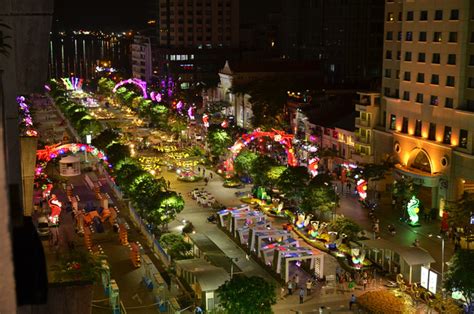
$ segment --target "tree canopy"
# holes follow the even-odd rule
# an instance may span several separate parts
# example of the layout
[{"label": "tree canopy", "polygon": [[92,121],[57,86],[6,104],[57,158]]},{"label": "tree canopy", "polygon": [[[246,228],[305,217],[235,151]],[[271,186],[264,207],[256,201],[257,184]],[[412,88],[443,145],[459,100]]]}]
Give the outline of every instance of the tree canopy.
[{"label": "tree canopy", "polygon": [[348,238],[352,240],[356,240],[358,236],[357,236],[359,232],[363,231],[362,230],[360,226],[350,219],[345,217],[337,217],[336,219],[331,222],[330,223],[328,227],[329,229],[330,230],[338,232],[339,235],[343,234],[343,233],[347,235]]},{"label": "tree canopy", "polygon": [[239,174],[245,174],[249,175],[253,166],[253,163],[257,160],[258,156],[258,154],[251,151],[247,149],[243,149],[237,156],[234,161],[234,167],[235,171]]},{"label": "tree canopy", "polygon": [[218,292],[220,299],[221,306],[229,313],[242,314],[259,314],[272,313],[271,306],[276,303],[276,294],[274,284],[266,281],[263,278],[254,276],[250,277],[236,275],[229,281],[228,281],[218,288]]},{"label": "tree canopy", "polygon": [[227,130],[218,126],[211,126],[208,130],[208,135],[207,140],[210,146],[211,154],[215,157],[219,157],[223,155],[227,152],[229,147],[233,144],[232,139],[230,135]]},{"label": "tree canopy", "polygon": [[453,256],[448,270],[445,275],[444,286],[449,291],[458,291],[462,293],[468,304],[474,301],[474,276],[472,268],[472,265],[474,265],[474,251],[470,250],[458,250]]},{"label": "tree canopy", "polygon": [[166,233],[160,237],[159,241],[161,245],[167,252],[173,260],[180,260],[190,258],[189,252],[192,248],[192,244],[185,242],[185,241],[182,235],[174,233]]},{"label": "tree canopy", "polygon": [[472,214],[470,213],[474,213],[474,194],[466,192],[464,192],[462,196],[458,201],[454,203],[449,205],[447,209],[449,214],[448,219],[451,224],[455,226],[464,227],[470,223],[470,218]]},{"label": "tree canopy", "polygon": [[306,167],[298,166],[300,167],[288,167],[279,177],[277,182],[277,186],[280,191],[285,194],[285,198],[298,204],[299,204],[301,200],[305,190],[307,184],[310,178]]}]

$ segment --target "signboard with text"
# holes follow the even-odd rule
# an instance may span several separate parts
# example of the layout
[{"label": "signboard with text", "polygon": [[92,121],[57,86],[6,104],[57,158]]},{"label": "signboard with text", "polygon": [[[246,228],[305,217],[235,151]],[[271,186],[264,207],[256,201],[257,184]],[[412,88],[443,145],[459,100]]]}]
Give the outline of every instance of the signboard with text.
[{"label": "signboard with text", "polygon": [[438,275],[435,272],[431,271],[430,270],[429,277],[428,290],[434,294],[436,294],[436,290],[437,280]]}]

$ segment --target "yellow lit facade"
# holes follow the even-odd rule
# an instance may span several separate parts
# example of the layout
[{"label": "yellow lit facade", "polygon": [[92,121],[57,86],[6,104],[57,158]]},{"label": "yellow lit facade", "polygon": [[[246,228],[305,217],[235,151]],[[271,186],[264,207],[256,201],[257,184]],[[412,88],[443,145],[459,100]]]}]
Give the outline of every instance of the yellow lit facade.
[{"label": "yellow lit facade", "polygon": [[396,162],[396,172],[414,178],[416,183],[421,187],[420,195],[425,207],[437,208],[441,214],[446,202],[455,201],[466,190],[470,190],[474,182],[474,153],[473,146],[474,124],[474,3],[468,0],[435,1],[429,0],[388,0],[385,7],[384,48],[382,99],[378,125],[374,132],[375,149],[374,156],[377,162],[390,159]]}]

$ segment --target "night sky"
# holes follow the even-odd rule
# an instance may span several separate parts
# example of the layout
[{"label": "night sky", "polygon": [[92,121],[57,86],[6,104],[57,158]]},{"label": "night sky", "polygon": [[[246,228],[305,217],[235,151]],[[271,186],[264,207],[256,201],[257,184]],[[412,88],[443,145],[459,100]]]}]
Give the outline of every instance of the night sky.
[{"label": "night sky", "polygon": [[78,1],[64,0],[55,0],[55,12],[54,10],[55,21],[54,25],[60,30],[65,29],[91,29],[96,30],[100,29],[110,31],[118,31],[127,30],[131,28],[139,28],[145,24],[152,12],[150,4],[153,0],[136,0],[132,1],[122,0],[82,0]]}]

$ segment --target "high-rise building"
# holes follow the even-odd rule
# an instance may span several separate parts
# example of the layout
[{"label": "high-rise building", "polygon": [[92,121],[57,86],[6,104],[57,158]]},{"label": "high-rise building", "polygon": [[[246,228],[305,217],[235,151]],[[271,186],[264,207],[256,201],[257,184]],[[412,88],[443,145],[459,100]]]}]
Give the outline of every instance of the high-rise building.
[{"label": "high-rise building", "polygon": [[353,0],[281,0],[281,25],[279,29],[279,38],[277,42],[282,57],[294,59],[306,59],[319,60],[323,66],[324,75],[328,84],[335,85],[348,85],[361,88],[373,88],[377,83],[381,75],[382,46],[383,34],[383,16],[384,0],[370,0],[365,1]]},{"label": "high-rise building", "polygon": [[132,57],[132,77],[139,78],[147,82],[150,82],[153,74],[152,72],[153,68],[152,61],[152,52],[151,41],[150,37],[145,36],[141,35],[135,35],[133,41],[131,45]]},{"label": "high-rise building", "polygon": [[231,51],[239,47],[239,0],[159,0],[159,13],[158,26],[159,30],[158,49],[158,61],[159,75],[174,75],[183,86],[194,81],[205,80],[207,74],[212,75],[217,79],[217,72],[229,57]]},{"label": "high-rise building", "polygon": [[419,197],[425,208],[438,208],[441,215],[446,202],[457,200],[464,191],[474,190],[474,148],[473,144],[474,124],[474,3],[469,0],[436,1],[428,0],[387,0],[385,6],[385,15],[383,63],[382,101],[380,113],[379,130],[374,130],[376,147],[375,156],[376,161],[393,158],[396,163],[396,172],[414,179],[416,184],[420,186]]}]

